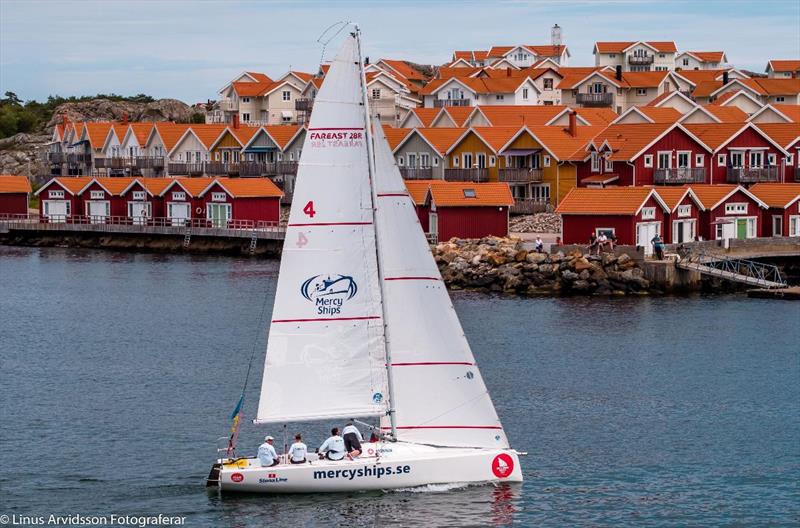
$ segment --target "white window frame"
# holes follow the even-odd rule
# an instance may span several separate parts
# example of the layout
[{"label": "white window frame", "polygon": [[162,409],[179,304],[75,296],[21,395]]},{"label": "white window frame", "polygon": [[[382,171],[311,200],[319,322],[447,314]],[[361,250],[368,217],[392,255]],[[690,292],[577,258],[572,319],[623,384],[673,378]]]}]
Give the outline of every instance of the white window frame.
[{"label": "white window frame", "polygon": [[451,156],[452,161],[453,165],[453,168],[459,168],[460,166],[460,160],[459,156],[455,155],[456,156]]},{"label": "white window frame", "polygon": [[767,156],[767,162],[768,166],[776,166],[777,164],[777,154],[773,153],[768,153]]},{"label": "white window frame", "polygon": [[656,216],[656,207],[643,207],[641,211],[641,220],[655,220]]},{"label": "white window frame", "polygon": [[132,194],[132,199],[135,201],[142,201],[146,199],[146,192],[144,191],[133,191]]},{"label": "white window frame", "polygon": [[65,212],[65,216],[71,216],[71,201],[67,200],[42,200],[42,207],[43,215],[48,218],[51,216],[49,212],[49,208],[52,201],[63,202],[66,204]]},{"label": "white window frame", "polygon": [[426,152],[421,152],[423,153],[419,153],[419,157],[420,163],[421,168],[429,168],[430,166],[430,154]]},{"label": "white window frame", "polygon": [[543,167],[550,167],[551,163],[551,157],[548,155],[543,155]]},{"label": "white window frame", "polygon": [[637,88],[636,91],[636,95],[639,96],[646,96],[647,94],[647,88]]},{"label": "white window frame", "polygon": [[644,156],[644,167],[647,168],[652,168],[653,164],[654,158],[652,154],[648,154]]},{"label": "white window frame", "polygon": [[227,202],[227,194],[224,192],[212,192],[211,194],[211,198],[212,202]]},{"label": "white window frame", "polygon": [[241,102],[245,104],[251,103],[250,102],[250,97],[242,97]]},{"label": "white window frame", "polygon": [[696,167],[700,168],[704,166],[704,155],[702,154],[695,154],[695,167]]},{"label": "white window frame", "polygon": [[132,211],[132,206],[135,204],[144,204],[145,206],[146,213],[145,217],[150,218],[152,217],[152,202],[132,201],[127,201],[127,208],[128,218],[134,218]]},{"label": "white window frame", "polygon": [[605,158],[605,163],[604,172],[612,172],[613,170],[613,161],[608,158]]},{"label": "white window frame", "polygon": [[402,156],[398,156],[397,158],[397,162],[398,166],[402,167],[405,166],[405,158]]},{"label": "white window frame", "polygon": [[527,88],[523,88],[522,91],[522,99],[524,100],[528,100],[528,95],[529,89]]},{"label": "white window frame", "polygon": [[374,99],[380,99],[381,97],[381,89],[379,88],[373,88],[371,92],[371,98]]},{"label": "white window frame", "polygon": [[289,90],[283,90],[282,93],[282,101],[291,101],[291,91]]},{"label": "white window frame", "polygon": [[600,172],[600,158],[599,154],[595,151],[594,150],[591,154],[591,172],[595,173],[596,172]]},{"label": "white window frame", "polygon": [[101,200],[105,199],[105,192],[101,190],[93,190],[91,191],[90,192],[90,200]]},{"label": "white window frame", "polygon": [[[662,169],[672,169],[672,151],[657,151],[657,168]],[[666,167],[661,166],[662,155],[665,155],[668,162]]]},{"label": "white window frame", "polygon": [[[749,151],[748,161],[750,168],[764,168],[764,156],[762,151],[758,150]],[[757,159],[757,163],[753,162]]]},{"label": "white window frame", "polygon": [[51,199],[59,199],[63,200],[65,197],[65,191],[63,190],[50,190],[48,193],[48,197]]},{"label": "white window frame", "polygon": [[172,201],[179,202],[185,202],[186,200],[186,192],[184,191],[173,191],[172,194]]},{"label": "white window frame", "polygon": [[718,167],[725,167],[727,159],[726,154],[718,154],[717,157],[717,163]]},{"label": "white window frame", "polygon": [[748,207],[746,202],[731,202],[725,204],[725,215],[736,215],[747,214]]},{"label": "white window frame", "polygon": [[788,154],[785,158],[785,162],[787,166],[792,166],[793,162],[793,156],[792,154]]},{"label": "white window frame", "polygon": [[[676,156],[676,168],[692,168],[692,151],[677,151]],[[680,159],[682,155],[686,155],[687,165],[684,167],[680,167]]]},{"label": "white window frame", "polygon": [[439,165],[439,158],[436,156],[432,157],[433,167],[438,167]]},{"label": "white window frame", "polygon": [[[783,236],[783,215],[772,215],[772,236]],[[778,229],[776,229],[776,224],[778,224]]]},{"label": "white window frame", "polygon": [[488,166],[490,167],[494,167],[496,164],[496,158],[494,155],[490,155],[488,158]]},{"label": "white window frame", "polygon": [[[734,168],[743,168],[746,160],[745,156],[743,151],[736,151],[731,153],[731,166]],[[734,161],[737,159],[741,159],[738,163]]]},{"label": "white window frame", "polygon": [[692,212],[691,208],[692,208],[691,204],[678,205],[676,214],[678,218],[682,218],[691,217]]},{"label": "white window frame", "polygon": [[789,229],[788,236],[800,236],[800,215],[789,215]]}]

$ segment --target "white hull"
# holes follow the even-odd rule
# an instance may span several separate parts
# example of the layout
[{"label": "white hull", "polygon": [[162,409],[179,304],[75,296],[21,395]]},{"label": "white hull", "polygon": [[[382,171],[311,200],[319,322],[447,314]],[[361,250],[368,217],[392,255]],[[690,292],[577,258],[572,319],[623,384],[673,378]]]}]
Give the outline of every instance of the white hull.
[{"label": "white hull", "polygon": [[340,461],[317,460],[300,465],[282,463],[276,466],[263,468],[256,458],[240,459],[234,464],[224,464],[220,471],[218,486],[223,491],[274,493],[297,493],[344,492],[406,488],[435,484],[507,482],[523,482],[517,451],[507,449],[439,448],[398,442],[394,443],[363,443],[364,456],[352,461],[347,459]]}]

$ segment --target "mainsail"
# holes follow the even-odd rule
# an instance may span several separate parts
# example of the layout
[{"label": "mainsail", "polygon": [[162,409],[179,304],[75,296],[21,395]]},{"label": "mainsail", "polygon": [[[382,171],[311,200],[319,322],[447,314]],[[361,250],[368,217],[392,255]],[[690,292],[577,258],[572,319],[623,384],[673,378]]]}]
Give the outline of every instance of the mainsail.
[{"label": "mainsail", "polygon": [[[375,219],[380,252],[379,261],[383,278],[383,300],[386,319],[386,345],[389,352],[397,433],[398,440],[445,446],[508,448],[508,442],[446,289],[431,253],[416,214],[414,206],[394,161],[379,121],[374,120],[375,183],[377,204]],[[383,419],[382,428],[389,431],[388,419]]]},{"label": "mainsail", "polygon": [[366,126],[358,43],[355,36],[349,36],[333,62],[318,93],[303,148],[283,250],[267,351],[256,423],[279,422],[384,415],[388,406],[383,317],[378,276],[373,204],[369,173]]}]

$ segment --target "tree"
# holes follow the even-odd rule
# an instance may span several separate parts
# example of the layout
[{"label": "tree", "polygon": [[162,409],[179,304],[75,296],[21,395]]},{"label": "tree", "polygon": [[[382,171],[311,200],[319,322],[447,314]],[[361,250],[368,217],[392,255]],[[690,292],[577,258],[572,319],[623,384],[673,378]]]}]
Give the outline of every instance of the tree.
[{"label": "tree", "polygon": [[2,101],[8,103],[12,105],[19,106],[21,105],[21,101],[16,94],[16,93],[10,91],[6,91],[4,95],[5,95],[5,99]]}]

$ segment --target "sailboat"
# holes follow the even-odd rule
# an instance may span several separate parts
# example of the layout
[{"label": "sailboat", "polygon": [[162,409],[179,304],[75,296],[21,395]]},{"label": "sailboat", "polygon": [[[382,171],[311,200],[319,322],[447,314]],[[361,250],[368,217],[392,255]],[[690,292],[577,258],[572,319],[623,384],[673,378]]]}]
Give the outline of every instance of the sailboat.
[{"label": "sailboat", "polygon": [[437,484],[523,481],[518,452],[511,448],[442,280],[379,121],[370,122],[358,29],[347,36],[316,98],[303,149],[285,238],[255,425],[310,421],[339,422],[354,418],[374,420],[377,441],[363,442],[361,456],[349,461],[311,460],[307,463],[261,467],[257,458],[218,458],[209,481],[223,490],[274,493],[313,493],[405,488]]}]

